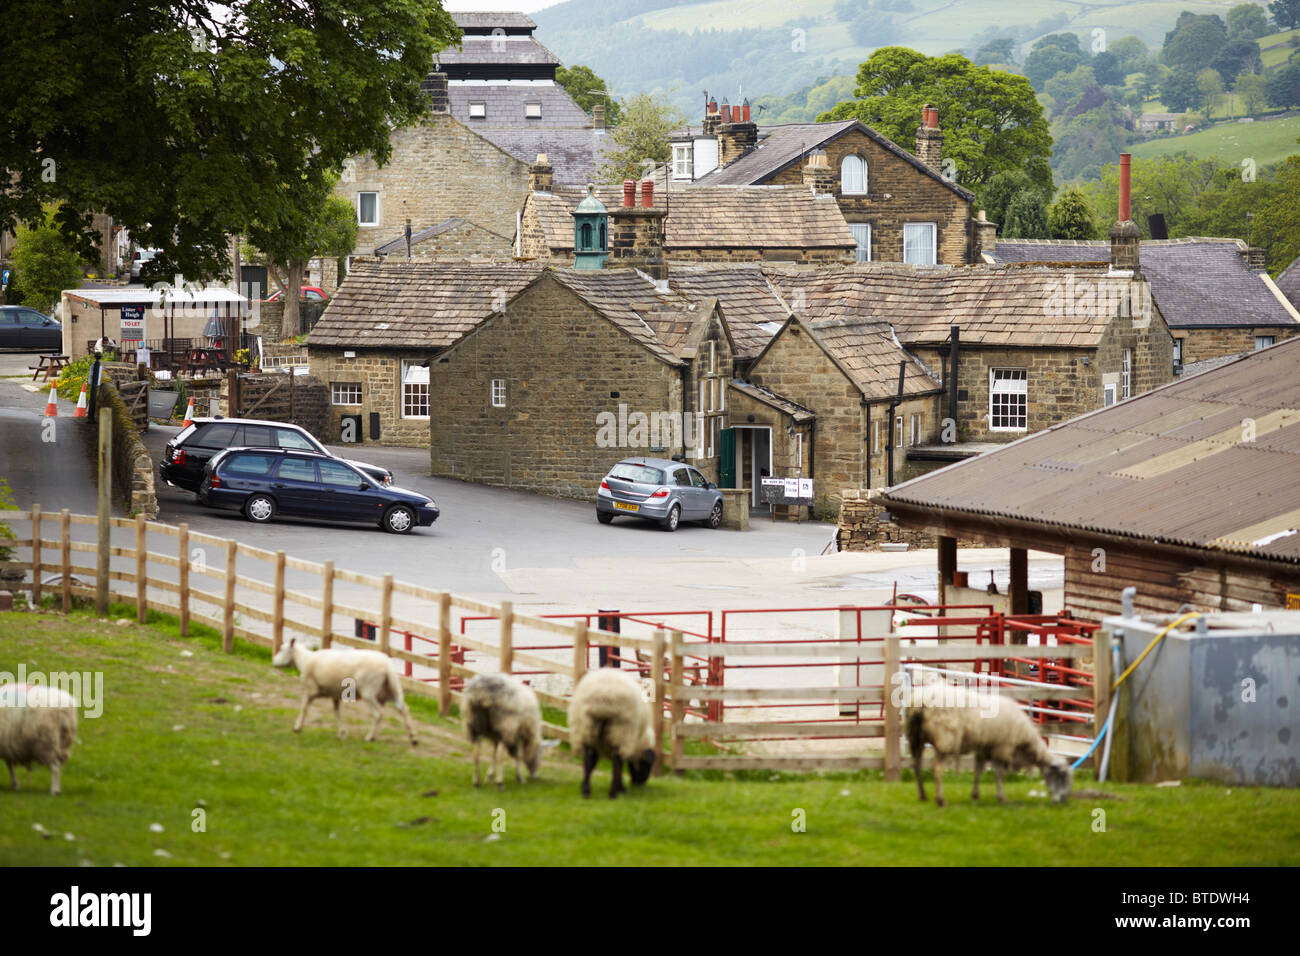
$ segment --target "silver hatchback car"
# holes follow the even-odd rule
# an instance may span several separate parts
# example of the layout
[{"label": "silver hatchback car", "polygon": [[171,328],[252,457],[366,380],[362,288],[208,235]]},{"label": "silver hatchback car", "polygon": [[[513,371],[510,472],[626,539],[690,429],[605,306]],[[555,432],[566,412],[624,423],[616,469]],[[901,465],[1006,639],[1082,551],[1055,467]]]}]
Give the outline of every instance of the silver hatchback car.
[{"label": "silver hatchback car", "polygon": [[640,457],[625,459],[614,466],[601,482],[597,499],[597,518],[603,524],[609,524],[617,514],[658,522],[665,531],[675,531],[680,521],[702,521],[715,530],[722,525],[723,497],[715,484],[708,482],[698,470],[682,462],[664,459]]}]

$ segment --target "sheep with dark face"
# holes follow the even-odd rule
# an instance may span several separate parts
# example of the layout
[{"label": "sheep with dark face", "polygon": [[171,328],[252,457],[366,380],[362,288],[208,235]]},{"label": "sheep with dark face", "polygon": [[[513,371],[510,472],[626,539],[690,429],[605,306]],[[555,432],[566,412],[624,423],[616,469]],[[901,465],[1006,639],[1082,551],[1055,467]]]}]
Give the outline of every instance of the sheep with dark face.
[{"label": "sheep with dark face", "polygon": [[1029,717],[1016,703],[996,691],[956,685],[942,681],[930,681],[908,689],[906,726],[920,800],[927,799],[921,773],[921,757],[926,743],[932,744],[935,752],[933,767],[936,803],[945,806],[942,784],[942,764],[947,757],[973,752],[975,759],[975,778],[971,799],[978,799],[980,778],[987,763],[993,763],[999,802],[1006,803],[1002,774],[1008,769],[1017,770],[1038,767],[1051,797],[1058,804],[1068,800],[1072,787],[1073,771],[1068,761],[1049,752]]},{"label": "sheep with dark face", "polygon": [[503,674],[483,674],[473,678],[465,685],[463,699],[466,730],[474,749],[474,786],[480,786],[480,744],[485,739],[492,743],[492,757],[498,790],[503,787],[500,753],[502,746],[515,761],[517,782],[523,783],[521,767],[527,765],[530,779],[536,779],[542,752],[540,707],[535,693],[513,677]]},{"label": "sheep with dark face", "polygon": [[577,686],[569,708],[570,741],[575,750],[580,749],[583,759],[582,795],[587,798],[591,795],[590,777],[599,759],[606,756],[612,762],[612,777],[609,795],[612,800],[624,791],[622,765],[626,760],[633,784],[640,785],[647,781],[655,763],[653,719],[649,704],[644,700],[639,683],[631,674],[611,667],[587,672]]}]

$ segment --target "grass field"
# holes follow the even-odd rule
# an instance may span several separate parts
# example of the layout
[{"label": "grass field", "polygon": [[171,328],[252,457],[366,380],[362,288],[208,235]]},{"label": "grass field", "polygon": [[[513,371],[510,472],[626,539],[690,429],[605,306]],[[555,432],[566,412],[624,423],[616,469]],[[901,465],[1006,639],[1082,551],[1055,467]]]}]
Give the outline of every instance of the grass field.
[{"label": "grass field", "polygon": [[1130,150],[1134,156],[1146,158],[1185,151],[1194,156],[1202,158],[1217,156],[1231,163],[1236,163],[1248,157],[1253,158],[1258,167],[1274,163],[1293,153],[1300,153],[1300,145],[1296,142],[1300,134],[1300,115],[1250,123],[1228,123],[1193,133],[1151,140],[1133,145]]},{"label": "grass field", "polygon": [[[879,774],[706,776],[664,777],[613,802],[599,795],[609,776],[597,770],[597,797],[580,799],[576,764],[564,749],[545,763],[538,783],[473,789],[461,731],[423,699],[414,702],[421,743],[413,752],[390,714],[375,744],[362,741],[363,720],[350,717],[348,740],[335,739],[328,703],[317,702],[301,735],[292,734],[297,676],[270,669],[267,652],[247,647],[223,656],[212,634],[181,640],[172,625],[118,625],[82,615],[0,613],[0,670],[103,671],[105,699],[102,717],[81,720],[78,744],[63,774],[63,795],[50,798],[46,770],[19,771],[20,792],[0,791],[0,864],[193,865],[541,864],[786,865],[832,864],[1293,865],[1300,861],[1300,792],[1191,783],[1175,788],[1106,784],[1107,798],[1077,798],[1061,807],[1031,795],[1042,783],[1017,776],[1008,783],[1009,805],[986,798],[976,806],[968,799],[970,776],[951,775],[947,810],[917,801],[913,782],[884,783]],[[1106,831],[1093,832],[1097,808],[1105,811]],[[806,833],[791,829],[799,810],[806,816]],[[200,809],[206,829],[194,831]]]}]

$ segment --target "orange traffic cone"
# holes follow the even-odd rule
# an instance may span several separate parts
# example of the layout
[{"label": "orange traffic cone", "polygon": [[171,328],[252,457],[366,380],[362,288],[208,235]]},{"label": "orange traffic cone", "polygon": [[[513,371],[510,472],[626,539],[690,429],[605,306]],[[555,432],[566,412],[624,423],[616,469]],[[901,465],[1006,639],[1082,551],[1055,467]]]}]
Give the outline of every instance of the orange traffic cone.
[{"label": "orange traffic cone", "polygon": [[57,404],[57,398],[56,387],[52,382],[50,389],[48,400],[44,415],[46,417],[56,417],[58,413]]},{"label": "orange traffic cone", "polygon": [[74,418],[82,418],[87,417],[87,384],[83,383],[76,408],[74,414]]},{"label": "orange traffic cone", "polygon": [[189,427],[192,424],[194,408],[194,401],[192,397],[189,400],[187,409],[183,423],[183,428]]}]

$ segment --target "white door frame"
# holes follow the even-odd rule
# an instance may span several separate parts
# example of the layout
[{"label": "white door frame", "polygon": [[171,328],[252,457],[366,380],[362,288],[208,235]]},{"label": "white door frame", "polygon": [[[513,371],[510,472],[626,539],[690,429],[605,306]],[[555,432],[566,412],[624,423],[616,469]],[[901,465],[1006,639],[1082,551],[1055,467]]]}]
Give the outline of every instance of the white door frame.
[{"label": "white door frame", "polygon": [[[760,463],[757,456],[757,446],[751,435],[751,473],[752,477],[751,498],[751,504],[756,507],[760,504],[759,499],[760,477]],[[751,431],[766,431],[768,435],[768,449],[766,466],[769,477],[772,476],[773,464],[773,437],[774,427],[770,425],[759,425],[747,424],[729,426],[736,430],[743,429]],[[742,443],[739,439],[735,447],[737,481],[742,480],[743,474]]]}]

